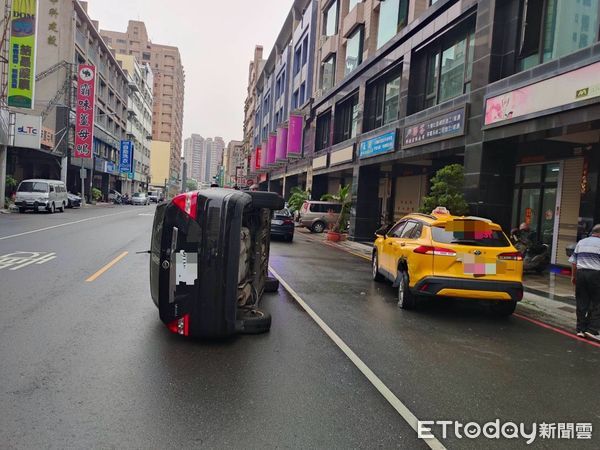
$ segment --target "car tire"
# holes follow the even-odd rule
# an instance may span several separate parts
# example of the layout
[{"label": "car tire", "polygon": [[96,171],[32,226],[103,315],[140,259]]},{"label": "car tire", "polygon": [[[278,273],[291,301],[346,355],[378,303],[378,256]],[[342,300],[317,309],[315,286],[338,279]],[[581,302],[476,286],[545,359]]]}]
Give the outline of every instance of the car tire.
[{"label": "car tire", "polygon": [[293,238],[294,238],[293,234],[289,234],[291,235],[286,235],[285,237],[285,241],[289,242],[289,243],[293,242]]},{"label": "car tire", "polygon": [[26,212],[26,209],[22,207],[19,207],[18,209],[20,214],[22,214]]},{"label": "car tire", "polygon": [[239,330],[240,334],[259,334],[267,332],[270,330],[271,322],[271,315],[258,309],[245,308],[243,309],[238,309],[237,317],[241,326]]},{"label": "car tire", "polygon": [[403,270],[399,270],[397,275],[398,295],[398,307],[405,310],[412,310],[416,308],[416,298],[414,294],[410,291],[409,284],[409,280],[408,273]]},{"label": "car tire", "polygon": [[275,278],[271,277],[266,277],[264,285],[264,292],[266,293],[270,293],[277,292],[279,288],[279,282],[280,281]]},{"label": "car tire", "polygon": [[279,194],[272,192],[267,192],[251,191],[247,192],[252,198],[252,207],[257,208],[262,208],[274,210],[280,210],[284,208],[285,202],[283,198]]},{"label": "car tire", "polygon": [[55,205],[56,204],[52,203],[49,210],[48,211],[49,214],[54,214],[56,211]]},{"label": "car tire", "polygon": [[315,233],[323,233],[323,232],[325,229],[325,223],[321,221],[318,221],[314,223],[311,228],[311,231]]},{"label": "car tire", "polygon": [[378,266],[379,266],[378,261],[378,255],[377,251],[374,251],[372,257],[372,276],[373,280],[379,282],[384,281],[384,278],[379,271]]},{"label": "car tire", "polygon": [[490,305],[492,314],[498,317],[507,317],[513,314],[515,310],[517,305],[517,301],[511,300],[509,301],[500,301],[494,302]]}]

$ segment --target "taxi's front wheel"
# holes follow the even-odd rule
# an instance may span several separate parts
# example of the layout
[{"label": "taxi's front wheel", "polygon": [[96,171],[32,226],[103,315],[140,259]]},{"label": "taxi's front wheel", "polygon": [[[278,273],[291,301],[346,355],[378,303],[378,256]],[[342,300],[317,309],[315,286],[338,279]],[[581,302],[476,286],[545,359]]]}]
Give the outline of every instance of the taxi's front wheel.
[{"label": "taxi's front wheel", "polygon": [[414,294],[410,291],[409,282],[409,278],[407,272],[399,269],[397,276],[398,294],[398,307],[402,309],[409,310],[416,308],[416,298]]},{"label": "taxi's front wheel", "polygon": [[377,251],[374,251],[372,257],[372,277],[374,281],[382,281],[385,279],[384,278],[379,272],[378,254]]}]

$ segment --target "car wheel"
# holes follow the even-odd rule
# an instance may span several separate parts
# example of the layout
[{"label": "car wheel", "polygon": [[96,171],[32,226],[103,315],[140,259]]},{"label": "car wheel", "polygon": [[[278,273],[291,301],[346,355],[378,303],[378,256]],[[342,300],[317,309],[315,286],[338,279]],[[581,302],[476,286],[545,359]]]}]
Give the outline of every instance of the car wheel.
[{"label": "car wheel", "polygon": [[269,293],[277,292],[277,291],[279,287],[279,282],[280,281],[275,278],[270,277],[266,277],[264,285],[264,292]]},{"label": "car wheel", "polygon": [[56,204],[52,203],[49,210],[49,214],[54,214],[56,210],[55,205]]},{"label": "car wheel", "polygon": [[384,277],[379,273],[378,265],[379,267],[378,260],[378,255],[377,251],[373,251],[372,262],[372,277],[374,281],[384,281]]},{"label": "car wheel", "polygon": [[491,308],[492,314],[498,317],[506,317],[512,315],[516,308],[517,302],[513,300],[509,301],[499,301],[491,303]]},{"label": "car wheel", "polygon": [[416,305],[416,299],[414,295],[410,290],[409,285],[409,278],[407,272],[399,269],[397,276],[398,278],[397,282],[398,286],[398,307],[402,309],[408,310],[415,309]]},{"label": "car wheel", "polygon": [[26,212],[26,209],[22,207],[20,207],[18,208],[19,212],[20,213],[22,214]]},{"label": "car wheel", "polygon": [[267,332],[270,330],[271,322],[271,316],[269,314],[257,309],[238,309],[237,317],[241,326],[238,331],[242,334],[258,334]]},{"label": "car wheel", "polygon": [[311,228],[311,231],[315,233],[322,233],[325,229],[325,225],[323,222],[319,221],[318,221],[314,223]]},{"label": "car wheel", "polygon": [[288,234],[290,235],[286,235],[285,238],[286,241],[291,243],[292,241],[293,243],[293,238],[294,238],[293,234]]}]

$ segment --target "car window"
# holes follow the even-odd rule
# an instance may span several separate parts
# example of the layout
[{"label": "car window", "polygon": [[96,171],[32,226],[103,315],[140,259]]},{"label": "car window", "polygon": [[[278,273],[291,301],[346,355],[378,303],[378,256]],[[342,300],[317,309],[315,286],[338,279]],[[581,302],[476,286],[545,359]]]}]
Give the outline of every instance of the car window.
[{"label": "car window", "polygon": [[434,226],[432,229],[432,237],[434,242],[448,244],[457,244],[478,246],[487,247],[508,247],[509,243],[504,234],[498,230],[489,230],[484,233],[460,231],[449,231],[441,227]]},{"label": "car window", "polygon": [[330,205],[325,205],[327,208],[327,212],[332,211],[330,212],[336,213],[340,213],[342,205],[340,204],[328,204]]},{"label": "car window", "polygon": [[418,223],[410,220],[402,230],[400,234],[400,237],[406,239],[410,239],[413,233],[416,229],[418,227]]},{"label": "car window", "polygon": [[392,237],[398,238],[401,234],[407,222],[408,221],[401,221],[395,225],[387,234],[387,236]]},{"label": "car window", "polygon": [[24,181],[19,185],[18,192],[27,192],[40,193],[44,193],[48,192],[48,184],[43,182],[38,182]]},{"label": "car window", "polygon": [[140,193],[135,193],[134,192],[133,197],[140,197]]}]

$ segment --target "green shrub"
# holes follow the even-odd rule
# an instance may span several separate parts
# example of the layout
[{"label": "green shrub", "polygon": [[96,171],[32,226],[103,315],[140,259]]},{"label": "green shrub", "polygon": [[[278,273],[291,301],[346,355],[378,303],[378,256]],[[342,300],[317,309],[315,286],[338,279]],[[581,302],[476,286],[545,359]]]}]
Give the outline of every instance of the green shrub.
[{"label": "green shrub", "polygon": [[98,201],[102,198],[102,194],[101,190],[96,188],[92,188],[91,193],[92,193],[92,197],[94,201]]},{"label": "green shrub", "polygon": [[452,215],[467,215],[469,211],[469,207],[464,197],[463,189],[464,187],[464,167],[458,164],[453,164],[444,167],[436,172],[435,176],[431,180],[430,194],[424,198],[423,206],[420,210],[424,213],[430,213],[438,206],[446,207]]}]

